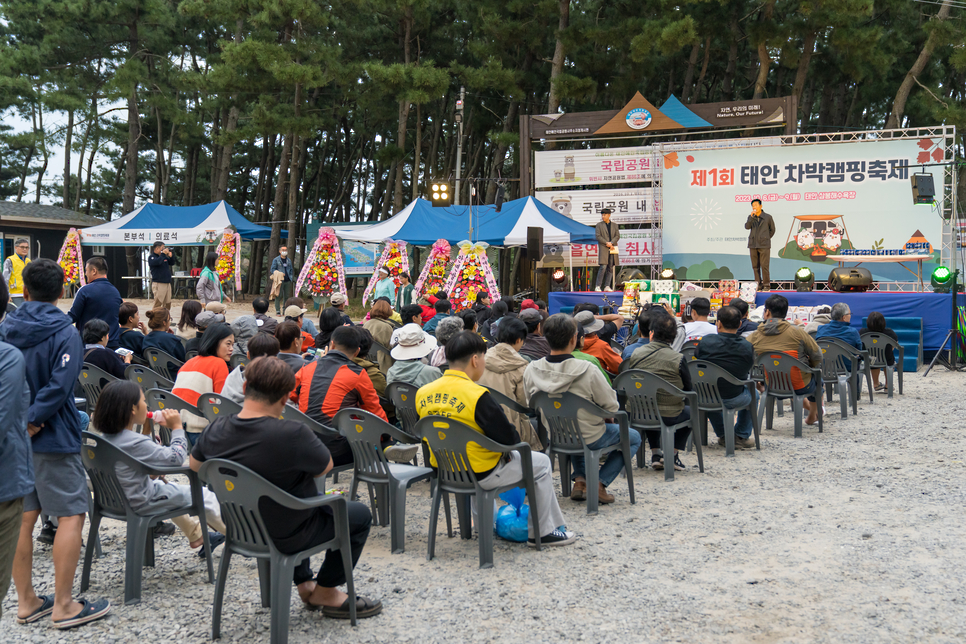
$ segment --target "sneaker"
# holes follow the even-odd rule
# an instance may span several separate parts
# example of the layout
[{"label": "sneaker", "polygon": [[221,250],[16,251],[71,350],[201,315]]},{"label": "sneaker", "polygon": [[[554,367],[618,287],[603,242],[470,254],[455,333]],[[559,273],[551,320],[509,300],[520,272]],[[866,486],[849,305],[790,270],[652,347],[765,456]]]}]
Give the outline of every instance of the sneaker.
[{"label": "sneaker", "polygon": [[684,471],[687,469],[676,453],[674,460],[674,467],[675,471]]},{"label": "sneaker", "polygon": [[[225,536],[219,532],[209,531],[209,541],[212,551],[217,547],[225,542]],[[205,558],[206,554],[205,546],[203,544],[198,551],[198,556],[201,558]]]},{"label": "sneaker", "polygon": [[57,527],[49,520],[44,523],[44,524],[37,538],[37,541],[49,545],[53,544],[56,534]]},{"label": "sneaker", "polygon": [[399,443],[388,446],[384,450],[384,454],[389,461],[400,463],[408,463],[410,465],[421,447],[417,444],[404,444]]},{"label": "sneaker", "polygon": [[574,482],[571,495],[570,496],[571,500],[578,501],[586,501],[586,481],[582,478],[577,478]]},{"label": "sneaker", "polygon": [[602,291],[601,287],[597,286],[599,287],[595,287],[595,292],[600,292]]},{"label": "sneaker", "polygon": [[172,523],[168,522],[159,522],[155,527],[153,532],[155,537],[162,536],[168,536],[173,535],[176,531],[176,527]]},{"label": "sneaker", "polygon": [[664,470],[664,462],[663,455],[652,453],[651,468],[655,470]]},{"label": "sneaker", "polygon": [[741,438],[735,436],[735,445],[736,449],[754,449],[756,445],[753,437]]},{"label": "sneaker", "polygon": [[[572,544],[576,539],[575,533],[558,530],[555,530],[548,534],[541,536],[541,546],[562,546]],[[528,539],[528,546],[535,547],[536,543],[534,539]]]}]

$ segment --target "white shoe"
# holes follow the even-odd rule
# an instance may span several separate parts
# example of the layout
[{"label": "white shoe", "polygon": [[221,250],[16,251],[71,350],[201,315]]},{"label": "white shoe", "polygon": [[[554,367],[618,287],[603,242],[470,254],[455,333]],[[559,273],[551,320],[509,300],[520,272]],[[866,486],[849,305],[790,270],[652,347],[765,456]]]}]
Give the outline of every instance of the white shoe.
[{"label": "white shoe", "polygon": [[595,287],[595,292],[600,292],[602,291],[601,287],[597,286],[599,287]]}]

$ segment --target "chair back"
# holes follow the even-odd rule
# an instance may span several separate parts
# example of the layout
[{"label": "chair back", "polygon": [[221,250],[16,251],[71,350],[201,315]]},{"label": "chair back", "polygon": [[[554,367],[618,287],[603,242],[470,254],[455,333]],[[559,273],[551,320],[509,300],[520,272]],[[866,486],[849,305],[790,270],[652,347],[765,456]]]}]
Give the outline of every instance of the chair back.
[{"label": "chair back", "polygon": [[670,383],[656,375],[642,370],[628,370],[617,377],[613,384],[615,390],[624,397],[625,411],[629,414],[630,425],[635,428],[658,430],[662,428],[662,419],[658,403],[658,392],[662,391],[667,394],[685,397],[685,393]]},{"label": "chair back", "polygon": [[822,368],[823,378],[826,382],[832,382],[836,381],[839,375],[850,375],[851,369],[847,367],[847,363],[851,364],[852,355],[848,352],[839,344],[829,339],[822,338],[816,341],[823,355],[821,367]]},{"label": "chair back", "polygon": [[178,371],[183,364],[181,361],[160,349],[150,347],[143,350],[143,354],[152,370],[169,380],[174,381]]},{"label": "chair back", "polygon": [[589,401],[573,393],[550,394],[545,392],[539,392],[531,398],[531,403],[538,412],[542,414],[544,422],[547,426],[551,450],[566,453],[583,453],[584,445],[578,415],[578,411],[586,411],[595,416],[603,417],[608,414]]},{"label": "chair back", "polygon": [[246,366],[249,362],[247,355],[239,354],[235,354],[230,357],[229,366],[230,370],[233,370],[239,366]]},{"label": "chair back", "polygon": [[692,339],[684,342],[682,346],[682,353],[685,348],[688,348],[696,350],[701,339]]},{"label": "chair back", "polygon": [[117,381],[118,378],[91,364],[84,363],[78,377],[78,381],[83,389],[87,403],[87,410],[92,414],[99,396],[103,388],[111,382]]},{"label": "chair back", "polygon": [[795,387],[793,383],[793,370],[811,372],[812,368],[796,358],[786,353],[780,352],[765,352],[757,357],[756,366],[760,366],[766,387],[769,393],[781,397],[791,397],[795,395]]},{"label": "chair back", "polygon": [[505,406],[512,411],[531,417],[534,415],[534,410],[519,403],[513,399],[494,388],[490,387],[485,387],[496,402],[500,405]]},{"label": "chair back", "polygon": [[6,314],[10,314],[17,310],[18,306],[11,301],[9,301],[7,305],[5,310]]},{"label": "chair back", "polygon": [[242,406],[230,399],[220,394],[210,393],[200,395],[198,400],[197,407],[200,412],[210,423],[213,422],[218,418],[237,414],[242,410]]},{"label": "chair back", "polygon": [[196,350],[189,350],[191,351],[186,351],[186,361],[198,356],[199,352]]},{"label": "chair back", "polygon": [[377,341],[373,340],[368,356],[368,359],[373,362],[378,364],[379,354],[384,353],[387,357],[391,359],[391,353],[389,349]]},{"label": "chair back", "polygon": [[[860,336],[864,346],[869,353],[872,368],[883,368],[887,366],[887,359],[886,355],[889,348],[893,349],[895,358],[895,353],[899,353],[901,357],[904,353],[904,349],[898,342],[884,333],[868,332]],[[900,359],[896,358],[895,362],[902,368]]]},{"label": "chair back", "polygon": [[483,435],[464,424],[448,418],[437,416],[428,416],[421,419],[416,425],[417,434],[423,437],[428,443],[437,463],[438,484],[446,491],[462,494],[476,493],[477,479],[468,456],[468,443],[478,443]]},{"label": "chair back", "polygon": [[322,424],[303,413],[297,408],[290,404],[286,404],[282,413],[282,419],[303,423],[319,435],[331,439],[339,436],[339,432],[333,428]]},{"label": "chair back", "polygon": [[693,361],[697,359],[696,356],[697,346],[689,343],[694,341],[690,341],[683,346],[681,352],[687,362]]},{"label": "chair back", "polygon": [[166,409],[174,409],[180,412],[186,411],[198,416],[202,415],[197,406],[193,405],[170,392],[160,389],[152,389],[145,392],[145,398],[149,411],[158,411]]},{"label": "chair back", "polygon": [[698,405],[700,409],[707,411],[720,411],[723,407],[723,399],[719,390],[719,381],[723,380],[730,384],[737,385],[745,385],[746,381],[740,381],[725,369],[713,363],[696,359],[687,363],[691,378],[693,391],[697,394]]},{"label": "chair back", "polygon": [[94,494],[94,503],[103,516],[124,521],[129,514],[135,514],[117,477],[116,465],[123,464],[139,473],[149,469],[142,463],[97,434],[85,431],[82,435],[82,461],[90,479]]},{"label": "chair back", "polygon": [[[333,419],[333,424],[347,440],[352,451],[355,470],[361,480],[374,483],[388,483],[390,476],[390,465],[381,446],[381,438],[382,434],[399,435],[399,430],[372,414],[363,410],[349,408],[340,410]],[[407,443],[417,440],[409,437]]]},{"label": "chair back", "polygon": [[620,355],[625,348],[623,344],[616,339],[612,338],[609,343],[611,348]]},{"label": "chair back", "polygon": [[416,395],[418,388],[410,384],[401,382],[393,382],[387,386],[385,393],[395,408],[397,418],[401,421],[403,430],[412,436],[419,436],[414,431],[419,418],[416,408]]},{"label": "chair back", "polygon": [[170,391],[173,387],[174,383],[158,374],[148,367],[139,365],[131,364],[125,368],[125,377],[140,386],[145,391],[152,389],[162,389]]}]

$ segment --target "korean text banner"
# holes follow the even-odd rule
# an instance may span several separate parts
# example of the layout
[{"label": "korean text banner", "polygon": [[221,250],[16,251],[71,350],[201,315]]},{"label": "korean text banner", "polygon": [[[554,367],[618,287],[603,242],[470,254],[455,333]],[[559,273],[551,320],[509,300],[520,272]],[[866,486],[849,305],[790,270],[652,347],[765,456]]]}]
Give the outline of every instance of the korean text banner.
[{"label": "korean text banner", "polygon": [[654,167],[660,164],[660,158],[654,147],[634,147],[585,150],[543,151],[535,153],[534,175],[536,188],[544,188],[643,182],[652,180]]},{"label": "korean text banner", "polygon": [[600,211],[605,208],[610,208],[613,212],[610,221],[621,224],[656,222],[658,218],[651,188],[626,188],[617,190],[571,190],[537,191],[534,196],[540,201],[550,206],[559,212],[581,223],[592,226],[601,220]]},{"label": "korean text banner", "polygon": [[[621,230],[621,237],[618,243],[618,261],[621,266],[660,266],[662,257],[661,246],[661,230],[656,228],[638,230],[628,229]],[[562,245],[544,245],[545,255],[540,267],[598,267],[599,247],[595,244],[564,244]]]},{"label": "korean text banner", "polygon": [[[934,205],[913,205],[909,172],[921,171],[917,164],[944,160],[942,139],[921,139],[836,143],[758,148],[679,151],[675,166],[667,162],[663,177],[664,265],[686,270],[684,279],[752,279],[745,224],[755,198],[763,200],[763,210],[774,218],[776,231],[771,241],[771,279],[790,280],[797,269],[808,265],[822,281],[838,262],[828,258],[849,249],[903,249],[908,242],[931,243],[935,263],[939,261],[943,219]],[[876,279],[908,281],[911,277],[903,267],[894,263],[867,264]],[[943,183],[942,166],[925,167],[933,176],[939,194]]]}]

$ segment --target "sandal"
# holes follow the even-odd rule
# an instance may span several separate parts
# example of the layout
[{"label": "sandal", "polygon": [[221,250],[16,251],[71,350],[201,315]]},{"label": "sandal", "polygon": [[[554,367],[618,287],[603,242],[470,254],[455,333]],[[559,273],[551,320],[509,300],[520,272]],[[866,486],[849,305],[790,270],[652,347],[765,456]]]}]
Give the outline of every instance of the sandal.
[{"label": "sandal", "polygon": [[16,617],[16,623],[21,625],[34,623],[51,614],[54,608],[54,595],[45,595],[38,597],[44,601],[41,606],[25,618]]},{"label": "sandal", "polygon": [[[377,600],[374,601],[364,597],[357,596],[356,601],[356,614],[357,618],[366,618],[375,616],[382,612],[382,602]],[[339,607],[322,606],[321,609],[324,616],[337,619],[350,619],[349,599],[346,599],[344,603]]]},{"label": "sandal", "polygon": [[111,606],[109,601],[105,599],[101,599],[93,602],[82,599],[77,601],[83,605],[81,611],[73,617],[61,620],[53,620],[54,628],[64,630],[85,624],[99,619],[105,616],[110,612]]}]

